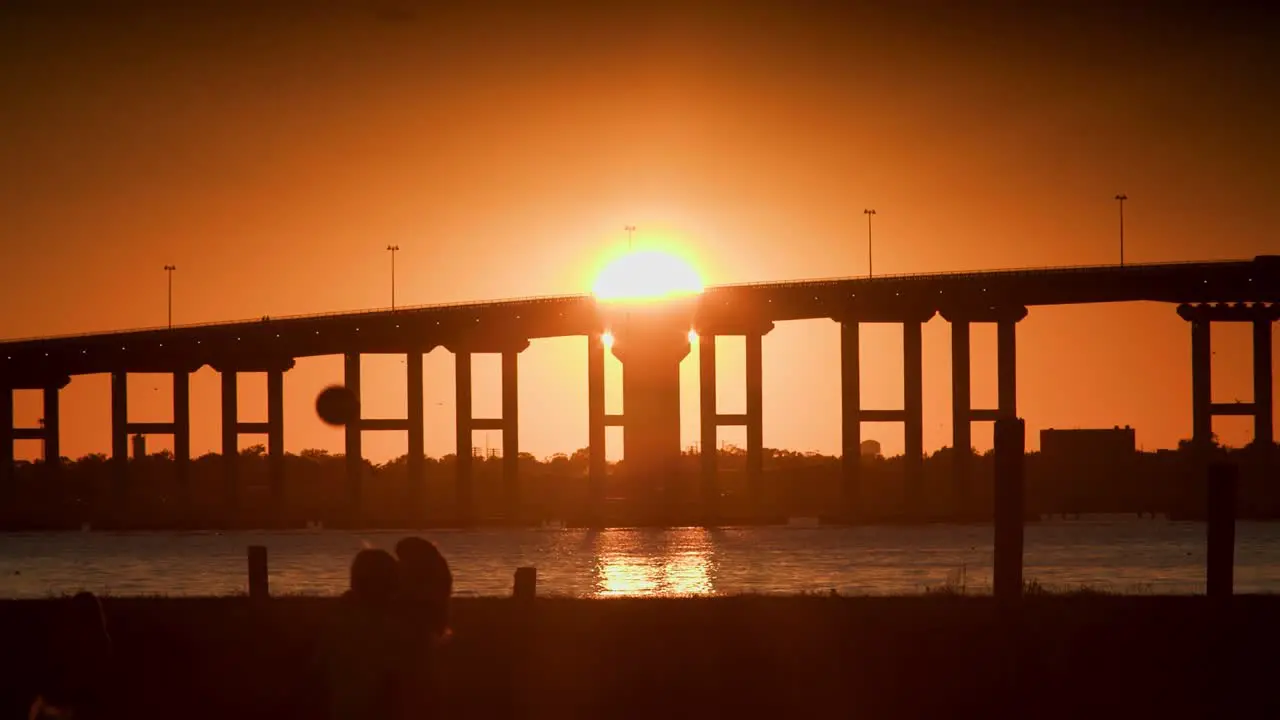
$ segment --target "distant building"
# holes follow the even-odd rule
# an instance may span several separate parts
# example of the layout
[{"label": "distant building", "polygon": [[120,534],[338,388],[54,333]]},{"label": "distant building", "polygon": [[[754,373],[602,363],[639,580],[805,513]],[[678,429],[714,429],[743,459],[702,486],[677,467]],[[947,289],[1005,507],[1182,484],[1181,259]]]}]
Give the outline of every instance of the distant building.
[{"label": "distant building", "polygon": [[1054,463],[1058,462],[1073,464],[1108,465],[1124,463],[1130,460],[1136,451],[1136,436],[1133,428],[1117,426],[1111,429],[1044,429],[1040,435],[1040,452],[1047,462]]},{"label": "distant building", "polygon": [[875,440],[864,440],[860,446],[860,453],[862,457],[869,457],[873,458],[881,456],[881,444]]},{"label": "distant building", "polygon": [[1060,512],[1128,512],[1150,504],[1149,490],[1135,473],[1137,460],[1135,432],[1131,427],[1117,427],[1109,429],[1047,429],[1041,431],[1036,483],[1042,502]]},{"label": "distant building", "polygon": [[135,434],[132,439],[133,455],[134,459],[142,459],[147,457],[147,451],[146,436],[142,434]]}]

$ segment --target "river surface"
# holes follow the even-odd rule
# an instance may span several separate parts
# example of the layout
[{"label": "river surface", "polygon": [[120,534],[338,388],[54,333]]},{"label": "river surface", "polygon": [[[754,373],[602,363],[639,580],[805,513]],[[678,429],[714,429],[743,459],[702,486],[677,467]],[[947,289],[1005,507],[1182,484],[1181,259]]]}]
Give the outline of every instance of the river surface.
[{"label": "river surface", "polygon": [[[420,533],[437,543],[452,563],[458,595],[493,596],[510,594],[514,569],[528,564],[538,568],[539,593],[588,597],[758,593],[914,594],[945,586],[971,593],[990,593],[992,549],[990,526],[822,527],[795,526],[650,530],[511,529],[439,531]],[[0,533],[0,597],[46,597],[84,589],[117,596],[204,596],[243,593],[246,589],[246,546],[265,545],[268,549],[272,594],[338,595],[346,586],[349,560],[361,547],[391,548],[406,532],[316,531],[284,532],[172,533]],[[1186,594],[1204,591],[1205,529],[1203,524],[1125,518],[1045,522],[1026,527],[1025,577],[1051,589],[1093,588],[1123,593]],[[1280,523],[1241,523],[1237,526],[1236,592],[1280,592]]]}]

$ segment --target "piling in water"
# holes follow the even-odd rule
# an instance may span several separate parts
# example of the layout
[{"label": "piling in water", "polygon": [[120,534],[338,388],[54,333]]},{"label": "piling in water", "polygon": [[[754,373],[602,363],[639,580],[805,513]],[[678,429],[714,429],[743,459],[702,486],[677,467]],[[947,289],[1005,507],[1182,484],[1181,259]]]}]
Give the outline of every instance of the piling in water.
[{"label": "piling in water", "polygon": [[528,602],[532,601],[536,595],[537,572],[535,567],[520,567],[515,571],[514,580],[513,596],[517,601]]},{"label": "piling in water", "polygon": [[267,547],[256,546],[249,546],[247,551],[248,565],[248,587],[250,600],[266,600],[269,596]]}]

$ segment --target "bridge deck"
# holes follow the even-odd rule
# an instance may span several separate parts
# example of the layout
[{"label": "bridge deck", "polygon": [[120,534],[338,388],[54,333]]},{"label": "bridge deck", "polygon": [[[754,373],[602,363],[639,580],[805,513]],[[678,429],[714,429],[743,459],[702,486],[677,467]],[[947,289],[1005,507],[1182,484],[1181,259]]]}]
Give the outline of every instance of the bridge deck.
[{"label": "bridge deck", "polygon": [[[467,346],[480,351],[534,338],[582,335],[600,331],[608,322],[608,306],[579,294],[328,313],[15,340],[0,341],[0,374],[21,377],[53,373],[71,375],[124,369],[136,372],[196,368],[205,364],[244,365],[252,358],[290,358],[351,352],[398,352],[442,346]],[[826,318],[881,322],[928,318],[937,313],[975,317],[994,309],[1029,306],[1144,301],[1176,303],[1280,303],[1280,256],[1264,256],[1253,260],[1043,268],[799,280],[713,286],[691,301],[690,324],[701,332],[728,334],[745,325],[788,320]]]}]

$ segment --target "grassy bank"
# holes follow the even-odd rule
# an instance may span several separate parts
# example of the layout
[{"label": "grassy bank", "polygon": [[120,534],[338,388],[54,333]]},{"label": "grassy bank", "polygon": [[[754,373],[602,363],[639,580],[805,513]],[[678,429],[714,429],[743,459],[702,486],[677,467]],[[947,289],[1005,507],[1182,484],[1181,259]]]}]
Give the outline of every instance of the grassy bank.
[{"label": "grassy bank", "polygon": [[[1213,615],[1204,598],[1129,597],[1086,594],[1030,597],[1018,618],[998,613],[992,599],[942,595],[908,598],[759,597],[621,600],[540,599],[527,609],[504,599],[461,599],[455,604],[455,640],[442,656],[443,698],[453,717],[603,718],[616,717],[1263,717],[1280,708],[1270,684],[1280,668],[1280,597],[1238,597],[1227,615]],[[135,718],[283,718],[308,716],[303,670],[314,638],[335,606],[332,599],[281,598],[256,606],[244,598],[188,599],[107,599],[110,627],[121,657],[122,689]],[[38,660],[55,605],[49,601],[0,601],[0,623],[8,669],[0,717],[14,717],[25,696],[23,670]]]}]

